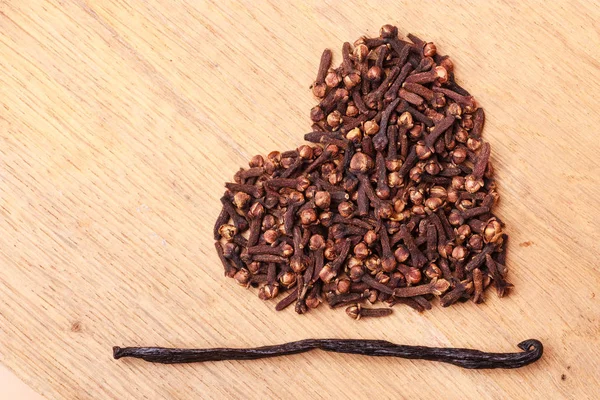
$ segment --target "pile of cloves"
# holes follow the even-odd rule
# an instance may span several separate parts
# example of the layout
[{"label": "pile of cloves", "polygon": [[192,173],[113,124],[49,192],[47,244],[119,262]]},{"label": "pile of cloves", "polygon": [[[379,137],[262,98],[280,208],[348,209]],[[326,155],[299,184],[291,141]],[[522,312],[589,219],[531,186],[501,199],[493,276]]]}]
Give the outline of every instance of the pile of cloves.
[{"label": "pile of cloves", "polygon": [[221,200],[223,207],[214,228],[215,245],[227,276],[235,279],[240,285],[257,287],[260,299],[281,298],[275,308],[280,310],[294,303],[296,312],[303,313],[325,301],[332,307],[349,306],[347,313],[352,317],[389,315],[388,311],[374,312],[355,304],[382,302],[389,306],[405,304],[419,311],[431,308],[431,300],[438,296],[443,307],[470,299],[477,303],[484,301],[484,290],[492,283],[501,298],[512,285],[505,281],[507,236],[502,230],[503,224],[491,211],[498,198],[490,160],[490,145],[481,139],[485,116],[471,95],[456,83],[450,58],[438,54],[435,45],[408,34],[408,41],[399,39],[397,27],[384,24],[377,38],[360,38],[353,44],[343,43],[342,62],[338,68],[331,68],[332,52],[324,50],[312,92],[320,101],[310,112],[313,131],[304,137],[314,145],[303,145],[294,150],[252,157],[248,168],[237,171]]}]

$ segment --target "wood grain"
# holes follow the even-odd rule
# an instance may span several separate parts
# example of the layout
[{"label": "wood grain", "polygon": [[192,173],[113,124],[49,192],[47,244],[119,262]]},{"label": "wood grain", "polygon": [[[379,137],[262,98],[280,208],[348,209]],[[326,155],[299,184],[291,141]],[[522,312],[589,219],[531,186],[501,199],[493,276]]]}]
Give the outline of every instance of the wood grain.
[{"label": "wood grain", "polygon": [[[139,1],[4,1],[0,7],[0,361],[36,391],[50,398],[370,398],[541,398],[596,398],[600,396],[600,274],[599,267],[600,152],[598,98],[600,87],[600,8],[596,2],[488,2],[462,1],[325,2]],[[314,101],[309,90],[323,47],[333,48],[337,63],[343,41],[374,34],[387,21],[436,43],[440,51],[454,58],[458,79],[487,111],[485,137],[490,141],[502,199],[498,212],[507,225],[512,244],[509,254],[510,280],[517,286],[508,298],[499,300],[489,291],[482,306],[469,303],[419,314],[400,307],[387,319],[353,322],[343,312],[323,307],[304,316],[281,312],[223,277],[212,243],[211,232],[223,183],[254,154],[296,147],[309,127],[308,112]],[[538,337],[547,347],[542,361],[524,369],[511,371],[472,371],[420,361],[369,358],[316,352],[277,359],[170,366],[111,359],[112,345],[213,346],[256,346],[310,337],[377,338],[407,344],[472,347],[492,351],[512,351],[520,340]]]}]

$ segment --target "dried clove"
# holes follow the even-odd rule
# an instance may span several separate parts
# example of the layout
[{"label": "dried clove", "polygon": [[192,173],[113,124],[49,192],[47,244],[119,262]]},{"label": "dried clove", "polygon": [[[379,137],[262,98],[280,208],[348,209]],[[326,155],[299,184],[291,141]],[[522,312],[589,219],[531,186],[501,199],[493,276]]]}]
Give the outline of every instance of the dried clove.
[{"label": "dried clove", "polygon": [[358,304],[347,307],[345,310],[348,316],[356,320],[363,318],[381,317],[391,315],[393,310],[389,308],[364,308],[359,304]]}]

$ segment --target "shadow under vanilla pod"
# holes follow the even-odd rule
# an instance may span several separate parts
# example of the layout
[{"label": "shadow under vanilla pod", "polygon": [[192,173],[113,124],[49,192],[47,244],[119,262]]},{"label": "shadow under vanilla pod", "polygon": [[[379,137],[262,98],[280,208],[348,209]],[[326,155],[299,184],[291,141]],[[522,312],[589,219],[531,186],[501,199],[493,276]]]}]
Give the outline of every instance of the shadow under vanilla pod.
[{"label": "shadow under vanilla pod", "polygon": [[[246,287],[257,287],[260,299],[269,300],[282,296],[275,307],[279,311],[293,304],[300,315],[326,302],[331,308],[346,306],[346,314],[354,319],[389,316],[395,304],[404,304],[420,312],[432,308],[431,301],[438,297],[442,307],[470,300],[477,304],[484,302],[484,290],[493,285],[500,298],[513,286],[505,280],[508,236],[503,230],[503,223],[492,211],[499,198],[490,160],[491,146],[481,138],[486,115],[468,92],[454,81],[454,66],[449,57],[439,55],[435,45],[408,34],[409,41],[399,39],[397,27],[384,24],[378,38],[359,38],[353,46],[347,42],[342,46],[342,64],[331,69],[332,52],[325,49],[312,90],[319,103],[310,110],[313,131],[303,137],[313,145],[303,145],[294,150],[253,156],[247,169],[238,170],[221,199],[222,208],[214,227],[215,248],[227,276]],[[308,339],[276,345],[253,348],[182,349],[155,347],[113,347],[113,358],[131,357],[165,364],[229,360],[248,360],[302,353],[315,349],[331,352],[437,361],[472,369],[519,368],[539,360],[543,353],[543,344],[534,338],[519,343],[520,353],[493,353],[470,349],[400,345],[381,340],[335,339]],[[389,308],[363,308],[366,303],[382,302]]]}]

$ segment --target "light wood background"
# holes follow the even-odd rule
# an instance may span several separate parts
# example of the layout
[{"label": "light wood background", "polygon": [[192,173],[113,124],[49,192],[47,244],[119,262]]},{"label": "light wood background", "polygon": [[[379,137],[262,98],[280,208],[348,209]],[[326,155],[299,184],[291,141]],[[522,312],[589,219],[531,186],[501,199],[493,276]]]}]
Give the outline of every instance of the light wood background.
[{"label": "light wood background", "polygon": [[[600,88],[600,5],[590,1],[537,2],[323,1],[304,2],[160,1],[60,1],[2,0],[0,12],[0,361],[42,396],[59,399],[138,398],[454,398],[599,398],[600,370],[600,225],[600,118],[598,99]],[[223,277],[210,234],[225,181],[254,154],[296,147],[309,127],[308,111],[315,102],[309,90],[323,47],[333,48],[338,63],[342,42],[377,33],[387,21],[436,43],[441,52],[453,56],[458,79],[487,111],[485,137],[490,141],[502,199],[498,212],[510,233],[509,277],[516,287],[509,297],[499,300],[490,290],[483,305],[468,303],[443,309],[438,306],[422,315],[401,306],[387,319],[353,322],[341,311],[323,307],[302,317],[289,310],[281,312]],[[490,351],[516,351],[518,341],[538,337],[546,346],[540,362],[520,370],[472,371],[428,362],[329,354],[318,352],[267,360],[168,366],[111,358],[112,345],[153,345],[195,347],[264,345],[312,337],[377,338],[408,344],[472,347]]]}]

